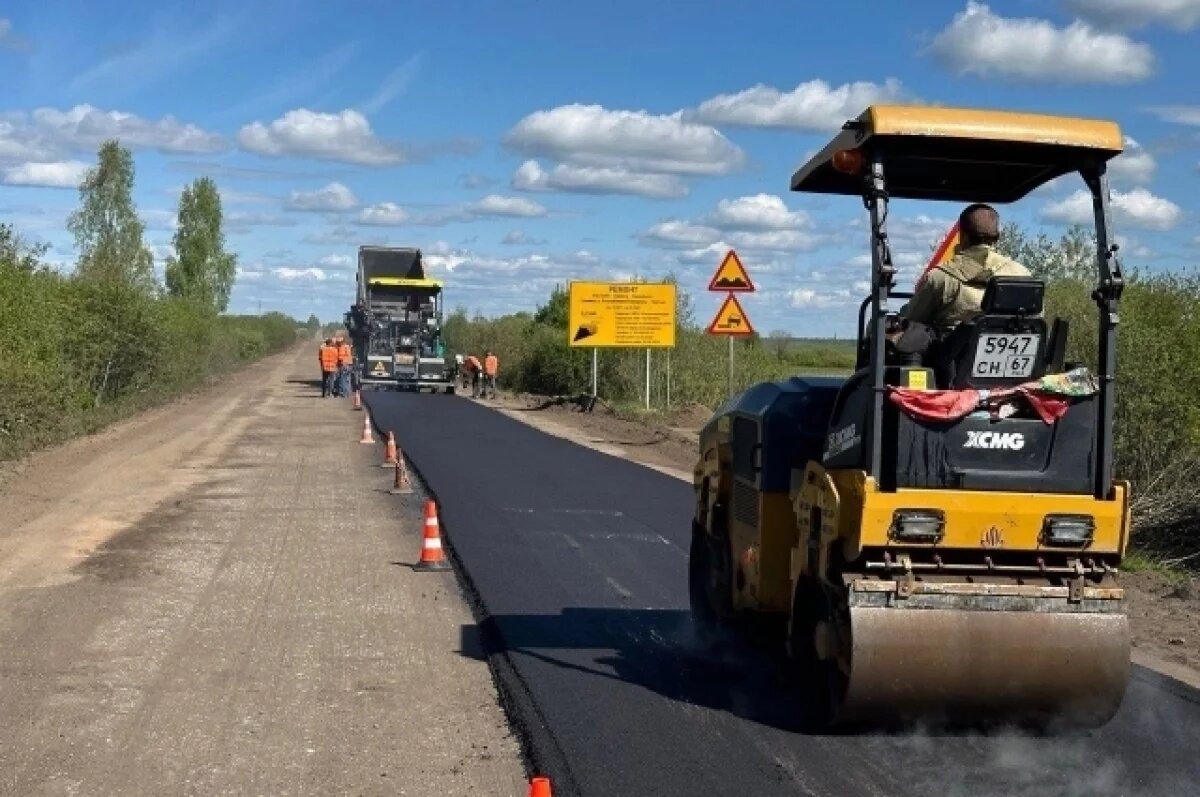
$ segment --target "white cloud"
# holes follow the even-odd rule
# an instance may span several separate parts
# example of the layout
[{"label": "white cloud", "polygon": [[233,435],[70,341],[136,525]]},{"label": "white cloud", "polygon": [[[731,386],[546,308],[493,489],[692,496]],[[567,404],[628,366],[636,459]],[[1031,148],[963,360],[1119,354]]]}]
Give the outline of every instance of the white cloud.
[{"label": "white cloud", "polygon": [[342,183],[334,181],[321,188],[311,191],[295,191],[291,192],[286,202],[286,207],[293,210],[337,212],[350,210],[358,206],[359,201],[352,191]]},{"label": "white cloud", "polygon": [[722,94],[702,102],[694,113],[698,119],[711,124],[791,129],[817,132],[838,130],[846,120],[857,116],[870,105],[895,100],[903,96],[900,81],[889,78],[882,84],[855,82],[833,87],[822,79],[803,82],[787,93],[763,83],[733,94]]},{"label": "white cloud", "polygon": [[225,216],[226,227],[233,232],[247,232],[259,227],[290,227],[296,224],[295,219],[268,213],[231,212]]},{"label": "white cloud", "polygon": [[314,267],[303,268],[279,267],[271,270],[271,272],[278,280],[286,282],[322,282],[328,280],[328,275],[323,269]]},{"label": "white cloud", "polygon": [[1133,138],[1125,137],[1125,149],[1123,153],[1108,163],[1109,174],[1116,180],[1138,185],[1143,185],[1151,181],[1157,166],[1156,162],[1152,155],[1147,151]]},{"label": "white cloud", "polygon": [[266,274],[259,268],[245,269],[239,266],[236,270],[236,281],[240,282],[255,281],[261,280]]},{"label": "white cloud", "polygon": [[686,119],[681,112],[659,116],[645,111],[610,110],[598,105],[573,104],[535,112],[521,120],[507,135],[505,144],[514,150],[534,156],[541,156],[577,166],[623,169],[628,171],[686,175],[725,175],[740,167],[745,159],[744,153],[715,128]]},{"label": "white cloud", "polygon": [[372,114],[377,112],[387,105],[404,92],[415,78],[420,68],[423,54],[419,53],[412,56],[395,68],[385,78],[377,91],[361,108],[364,113]]},{"label": "white cloud", "polygon": [[355,260],[348,255],[342,254],[330,254],[321,258],[318,262],[322,268],[332,270],[347,270],[355,268]]},{"label": "white cloud", "polygon": [[1134,29],[1157,23],[1181,31],[1187,31],[1200,24],[1200,0],[1065,0],[1065,6],[1076,14],[1096,24],[1114,28]]},{"label": "white cloud", "polygon": [[823,308],[832,306],[849,304],[855,299],[849,290],[819,291],[809,288],[799,288],[792,291],[789,296],[791,307],[802,309]]},{"label": "white cloud", "polygon": [[1200,126],[1200,105],[1189,105],[1175,104],[1177,105],[1155,106],[1147,109],[1165,121],[1192,126]]},{"label": "white cloud", "polygon": [[402,225],[409,221],[409,214],[402,207],[390,202],[384,202],[364,208],[360,212],[357,218],[358,223],[368,225],[391,226]]},{"label": "white cloud", "polygon": [[146,229],[150,231],[174,231],[178,225],[177,214],[172,210],[149,208],[140,210],[138,214],[144,224]]},{"label": "white cloud", "polygon": [[1057,83],[1128,83],[1143,80],[1153,73],[1155,65],[1154,53],[1148,45],[1136,42],[1123,35],[1099,31],[1079,19],[1062,29],[1045,20],[1033,18],[1007,18],[994,14],[987,5],[970,0],[965,9],[934,37],[929,50],[956,74],[1006,78],[1022,81]]},{"label": "white cloud", "polygon": [[761,193],[760,194],[719,201],[716,210],[705,218],[706,223],[720,229],[778,230],[796,229],[807,226],[809,222],[808,216],[802,211],[790,211],[780,196]]},{"label": "white cloud", "polygon": [[[1155,195],[1143,188],[1135,188],[1128,192],[1111,191],[1111,206],[1116,222],[1133,227],[1156,230],[1167,230],[1176,226],[1182,219],[1183,213],[1181,208],[1169,200]],[[1040,213],[1043,219],[1050,222],[1066,224],[1090,224],[1092,220],[1092,198],[1087,191],[1081,190],[1060,201],[1047,204]]]},{"label": "white cloud", "polygon": [[681,247],[690,248],[706,246],[716,242],[720,237],[720,231],[712,227],[698,225],[679,220],[668,220],[655,224],[639,236],[645,245],[670,248]]},{"label": "white cloud", "polygon": [[31,48],[29,42],[24,38],[14,33],[12,24],[10,20],[6,18],[0,18],[0,49],[6,49],[17,52],[28,52]]},{"label": "white cloud", "polygon": [[801,211],[790,211],[780,197],[766,193],[718,201],[716,209],[694,221],[669,219],[656,223],[640,234],[639,241],[649,247],[686,250],[676,258],[683,263],[706,262],[716,256],[722,256],[730,248],[762,253],[786,253],[813,250],[832,239],[832,233],[814,230],[811,219]]},{"label": "white cloud", "polygon": [[64,161],[60,162],[27,163],[0,170],[0,182],[6,185],[63,188],[77,188],[82,181],[90,165],[80,161]]},{"label": "white cloud", "polygon": [[469,206],[469,212],[477,216],[524,217],[528,218],[545,216],[547,212],[546,208],[539,204],[523,197],[509,197],[493,194],[485,197],[481,200]]},{"label": "white cloud", "polygon": [[244,150],[271,157],[294,156],[372,166],[396,165],[405,162],[405,154],[398,143],[383,141],[374,134],[366,117],[357,111],[348,109],[337,113],[321,113],[302,108],[290,111],[266,125],[258,121],[245,126],[238,132],[238,143]]},{"label": "white cloud", "polygon": [[518,230],[514,230],[506,234],[501,241],[502,244],[509,245],[540,245],[547,242],[543,239],[535,239],[528,236],[524,231]]},{"label": "white cloud", "polygon": [[77,105],[66,111],[49,108],[38,108],[30,113],[12,112],[0,114],[0,160],[14,161],[47,162],[62,160],[65,155],[86,151],[93,151],[105,140],[115,138],[131,149],[146,149],[169,153],[214,153],[227,149],[224,140],[217,134],[205,131],[195,125],[182,123],[171,116],[150,120],[126,112],[101,110],[89,105]]},{"label": "white cloud", "polygon": [[788,252],[809,251],[817,248],[827,241],[826,237],[814,233],[792,230],[774,230],[754,232],[734,232],[729,237],[730,243],[738,250]]},{"label": "white cloud", "polygon": [[676,198],[688,195],[688,187],[677,175],[632,172],[625,168],[577,166],[569,164],[557,164],[550,171],[543,170],[536,160],[528,160],[517,169],[512,178],[512,188],[528,191],[554,191],[591,194],[627,194],[659,199]]}]

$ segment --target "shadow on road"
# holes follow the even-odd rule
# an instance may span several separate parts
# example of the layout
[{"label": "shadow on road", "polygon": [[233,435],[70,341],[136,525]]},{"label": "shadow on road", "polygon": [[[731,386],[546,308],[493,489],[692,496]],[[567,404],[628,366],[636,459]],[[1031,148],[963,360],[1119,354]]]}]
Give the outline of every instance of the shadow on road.
[{"label": "shadow on road", "polygon": [[502,615],[486,618],[480,625],[463,626],[459,642],[463,655],[482,660],[498,655],[508,657],[516,667],[539,662],[587,676],[638,685],[671,700],[707,707],[775,728],[801,732],[810,727],[814,714],[787,678],[787,663],[780,650],[773,655],[764,640],[750,640],[750,647],[727,644],[708,647],[695,635],[689,611],[598,608],[569,608],[556,615]]}]

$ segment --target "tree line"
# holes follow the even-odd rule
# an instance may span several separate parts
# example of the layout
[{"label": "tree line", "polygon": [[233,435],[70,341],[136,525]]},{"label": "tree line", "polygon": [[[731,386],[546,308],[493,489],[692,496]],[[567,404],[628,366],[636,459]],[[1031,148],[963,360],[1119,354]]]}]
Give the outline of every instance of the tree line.
[{"label": "tree line", "polygon": [[48,246],[29,239],[11,224],[0,224],[0,337],[6,344],[0,347],[0,460],[14,458],[42,445],[96,429],[130,412],[168,399],[297,340],[297,321],[277,312],[255,317],[226,315],[236,276],[237,256],[227,251],[220,194],[212,178],[200,177],[185,187],[179,199],[172,254],[166,259],[163,284],[155,277],[153,253],[145,242],[145,228],[134,203],[135,165],[131,152],[111,139],[100,146],[96,165],[87,172],[79,188],[79,206],[68,218],[67,228],[74,238],[77,259],[73,273],[64,273],[47,263]]}]

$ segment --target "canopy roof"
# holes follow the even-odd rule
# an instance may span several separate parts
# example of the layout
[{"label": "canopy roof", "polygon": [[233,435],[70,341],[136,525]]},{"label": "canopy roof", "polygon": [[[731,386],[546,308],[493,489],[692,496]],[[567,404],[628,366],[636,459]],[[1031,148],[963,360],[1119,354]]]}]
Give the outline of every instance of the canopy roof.
[{"label": "canopy roof", "polygon": [[1015,201],[1054,178],[1112,159],[1123,150],[1123,138],[1118,124],[1108,121],[999,111],[923,106],[871,105],[859,118],[848,122],[835,138],[792,175],[791,188],[795,191],[852,195],[863,194],[863,176],[839,171],[832,166],[835,152],[860,149],[867,164],[872,152],[881,158],[889,196],[914,199],[1005,203]]}]

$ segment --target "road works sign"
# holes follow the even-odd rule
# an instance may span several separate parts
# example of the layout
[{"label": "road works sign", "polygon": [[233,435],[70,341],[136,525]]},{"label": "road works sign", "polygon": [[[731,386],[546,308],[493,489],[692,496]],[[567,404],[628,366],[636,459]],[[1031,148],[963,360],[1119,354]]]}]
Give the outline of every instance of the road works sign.
[{"label": "road works sign", "polygon": [[754,334],[754,330],[748,318],[734,295],[729,293],[707,330],[708,334],[734,336],[748,336]]},{"label": "road works sign", "polygon": [[950,229],[945,237],[941,242],[928,263],[917,280],[916,287],[920,287],[929,272],[934,268],[949,261],[955,254],[960,241],[960,229],[957,221]]},{"label": "road works sign", "polygon": [[708,287],[708,291],[725,292],[754,292],[755,288],[745,268],[734,250],[729,250],[712,278]]},{"label": "road works sign", "polygon": [[676,312],[676,286],[670,283],[602,282],[572,282],[569,286],[569,307],[568,340],[570,346],[594,348],[604,347],[671,348],[675,346]]}]

